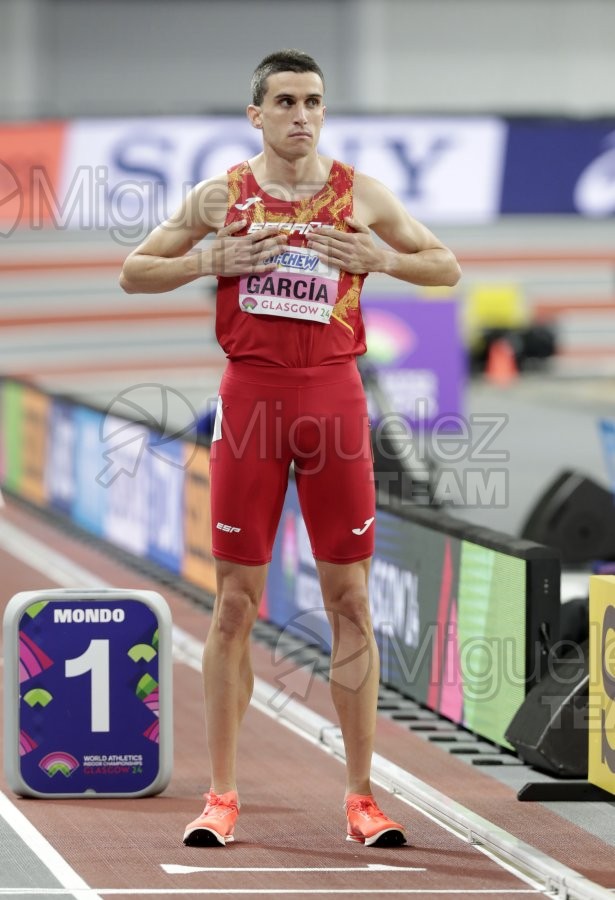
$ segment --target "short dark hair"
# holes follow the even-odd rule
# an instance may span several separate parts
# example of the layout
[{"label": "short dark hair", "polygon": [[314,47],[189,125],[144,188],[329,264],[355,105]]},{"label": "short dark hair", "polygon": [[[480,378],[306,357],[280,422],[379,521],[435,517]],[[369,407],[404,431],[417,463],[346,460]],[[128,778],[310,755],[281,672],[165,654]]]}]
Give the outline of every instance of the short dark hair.
[{"label": "short dark hair", "polygon": [[252,103],[256,106],[261,106],[267,87],[266,82],[270,75],[288,71],[300,73],[307,72],[313,72],[321,78],[324,88],[324,77],[320,68],[313,58],[303,51],[295,49],[288,49],[275,52],[264,58],[254,71],[251,82]]}]

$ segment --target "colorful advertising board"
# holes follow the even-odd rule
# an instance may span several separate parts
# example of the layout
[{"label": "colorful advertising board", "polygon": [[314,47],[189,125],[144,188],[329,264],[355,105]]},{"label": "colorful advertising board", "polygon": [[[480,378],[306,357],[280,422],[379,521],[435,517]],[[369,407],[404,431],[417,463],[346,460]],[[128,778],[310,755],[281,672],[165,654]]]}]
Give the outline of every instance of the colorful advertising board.
[{"label": "colorful advertising board", "polygon": [[5,379],[2,383],[3,439],[3,480],[7,488],[17,493],[21,491],[23,468],[23,435],[24,431],[23,410],[22,404],[24,388],[22,384]]},{"label": "colorful advertising board", "polygon": [[458,302],[453,299],[439,300],[419,299],[414,297],[376,296],[368,293],[361,304],[366,328],[368,353],[366,359],[375,365],[382,386],[393,409],[413,424],[420,424],[428,429],[445,420],[453,422],[463,415],[463,398],[466,379],[466,353],[462,342],[458,321]]},{"label": "colorful advertising board", "polygon": [[26,386],[23,391],[22,398],[22,413],[23,417],[22,434],[23,443],[22,448],[23,460],[21,492],[28,500],[42,506],[46,504],[47,499],[46,482],[47,446],[48,424],[50,404],[50,400],[45,394],[30,387]]},{"label": "colorful advertising board", "polygon": [[526,561],[468,541],[383,512],[378,517],[377,548],[370,576],[370,595],[377,638],[381,653],[382,679],[430,708],[503,746],[504,732],[524,698],[528,681],[526,619]]},{"label": "colorful advertising board", "polygon": [[[559,579],[550,577],[559,570],[555,554],[549,561],[548,577],[533,580],[528,569],[535,563],[520,551],[514,552],[488,545],[488,529],[474,529],[477,540],[462,539],[463,526],[447,528],[443,518],[441,530],[417,513],[418,521],[378,510],[375,554],[371,564],[369,589],[372,616],[381,659],[381,680],[404,694],[499,745],[509,747],[504,735],[528,688],[539,678],[539,620],[556,628],[559,606]],[[307,534],[300,512],[295,485],[290,483],[267,582],[269,618],[281,628],[330,653],[330,634]],[[484,543],[477,535],[484,531]]]},{"label": "colorful advertising board", "polygon": [[[554,550],[452,519],[442,511],[393,501],[377,510],[375,554],[371,565],[369,591],[383,681],[442,715],[505,747],[505,731],[530,687],[541,678],[545,634],[556,640],[559,620],[559,558]],[[192,441],[170,440],[139,423],[60,400],[53,401],[29,387],[6,380],[2,386],[4,485],[41,506],[67,513],[82,528],[141,557],[149,558],[210,593],[216,593],[215,569],[211,545],[209,449]],[[301,514],[295,481],[289,482],[260,613],[278,626],[330,652],[330,631],[308,534]]]}]

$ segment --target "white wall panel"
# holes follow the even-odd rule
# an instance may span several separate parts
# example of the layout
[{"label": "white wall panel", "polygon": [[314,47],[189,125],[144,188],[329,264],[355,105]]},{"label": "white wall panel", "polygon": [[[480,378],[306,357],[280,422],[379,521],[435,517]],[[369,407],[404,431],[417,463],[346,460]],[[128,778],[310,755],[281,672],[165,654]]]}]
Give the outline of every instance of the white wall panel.
[{"label": "white wall panel", "polygon": [[271,50],[294,45],[314,54],[326,71],[328,107],[338,111],[469,113],[542,113],[592,115],[615,114],[615,52],[615,0],[312,0],[308,3],[297,0],[0,0],[0,117],[23,115],[174,114],[242,110],[248,99],[248,83],[254,65]]}]

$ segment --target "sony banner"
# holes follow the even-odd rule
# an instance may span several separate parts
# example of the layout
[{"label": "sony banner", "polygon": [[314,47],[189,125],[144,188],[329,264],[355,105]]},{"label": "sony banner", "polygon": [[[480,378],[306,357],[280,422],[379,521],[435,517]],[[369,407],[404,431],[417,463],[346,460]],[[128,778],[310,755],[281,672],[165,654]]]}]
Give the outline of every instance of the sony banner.
[{"label": "sony banner", "polygon": [[[507,119],[495,116],[456,117],[402,116],[331,116],[327,116],[320,140],[320,152],[339,159],[382,181],[400,198],[411,214],[428,224],[487,224],[502,215],[571,214],[589,218],[610,217],[615,211],[615,119]],[[78,119],[70,121],[0,125],[0,236],[8,237],[15,228],[109,230],[119,243],[133,244],[176,210],[186,193],[199,181],[225,172],[230,166],[261,152],[261,137],[243,116],[211,116]]]},{"label": "sony banner", "polygon": [[[176,210],[189,190],[199,181],[225,172],[229,167],[261,152],[262,137],[244,117],[209,116],[126,119],[81,119],[69,125],[59,191],[55,198],[49,190],[48,204],[55,205],[54,218],[60,227],[110,230],[118,242],[133,243]],[[333,156],[384,182],[417,218],[429,223],[488,222],[498,216],[507,124],[496,117],[472,118],[350,117],[328,117],[321,136],[320,149],[323,154]]]}]

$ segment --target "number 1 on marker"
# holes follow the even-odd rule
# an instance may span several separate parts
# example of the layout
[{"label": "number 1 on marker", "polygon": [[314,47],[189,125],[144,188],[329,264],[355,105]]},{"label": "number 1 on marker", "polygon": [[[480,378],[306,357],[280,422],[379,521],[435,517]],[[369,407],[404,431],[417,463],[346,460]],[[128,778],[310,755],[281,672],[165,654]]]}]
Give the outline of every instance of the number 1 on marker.
[{"label": "number 1 on marker", "polygon": [[109,641],[105,639],[93,639],[83,654],[76,658],[65,661],[65,677],[75,677],[91,672],[91,732],[110,732],[109,674]]}]

